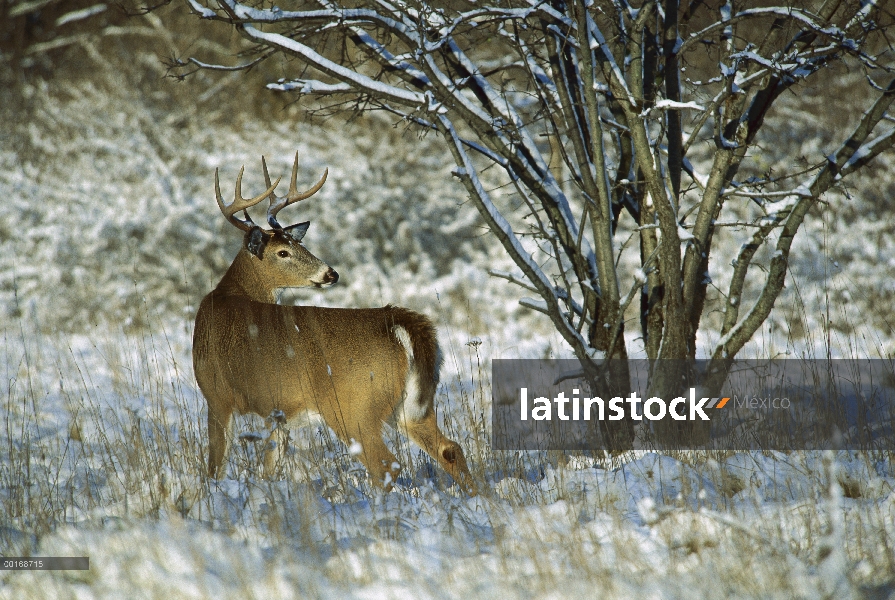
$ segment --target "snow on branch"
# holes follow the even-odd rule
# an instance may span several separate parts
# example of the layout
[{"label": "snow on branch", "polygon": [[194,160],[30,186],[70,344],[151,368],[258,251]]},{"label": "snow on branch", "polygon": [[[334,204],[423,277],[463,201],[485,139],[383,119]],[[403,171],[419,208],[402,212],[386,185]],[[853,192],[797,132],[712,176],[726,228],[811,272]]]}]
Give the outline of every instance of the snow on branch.
[{"label": "snow on branch", "polygon": [[590,40],[589,45],[591,50],[599,47],[608,62],[610,66],[613,78],[615,82],[624,92],[631,107],[635,107],[636,103],[628,87],[623,73],[617,64],[611,50],[598,26],[588,13],[587,20]]},{"label": "snow on branch", "polygon": [[519,51],[523,55],[525,62],[533,81],[543,93],[545,102],[548,98],[554,109],[561,112],[562,107],[557,88],[555,83],[535,59],[533,54],[526,43],[523,39],[512,40],[519,45]]},{"label": "snow on branch", "polygon": [[811,192],[802,186],[790,190],[769,192],[753,192],[745,191],[746,185],[742,185],[723,192],[722,196],[726,197],[731,196],[744,197],[758,199],[778,197],[782,198],[785,197],[796,196],[811,197]]},{"label": "snow on branch", "polygon": [[[758,245],[772,228],[783,222],[783,228],[779,236],[764,285],[757,299],[743,319],[735,323],[736,311],[725,316],[725,331],[712,353],[714,358],[732,358],[754,334],[770,313],[784,284],[792,242],[810,207],[845,174],[845,165],[854,165],[851,170],[855,170],[895,143],[895,128],[889,130],[869,142],[864,143],[870,133],[883,117],[895,98],[895,79],[885,91],[864,114],[853,132],[835,153],[827,157],[827,163],[807,182],[797,188],[791,196],[768,206],[770,214],[763,220],[761,230],[754,235],[753,244],[744,247],[738,260],[750,257],[751,247]],[[745,266],[738,265],[734,268],[743,270],[740,280],[745,278]],[[731,294],[735,301],[739,299],[739,293]]]},{"label": "snow on branch", "polygon": [[421,70],[401,58],[395,56],[382,44],[376,40],[360,27],[352,26],[351,30],[355,33],[354,41],[360,46],[375,56],[379,62],[391,70],[395,71],[403,78],[413,85],[422,88],[430,85],[430,80]]},{"label": "snow on branch", "polygon": [[686,109],[704,110],[706,108],[693,101],[687,102],[678,102],[666,99],[662,99],[655,102],[654,108],[659,109],[677,110]]},{"label": "snow on branch", "polygon": [[523,9],[504,9],[496,7],[487,7],[459,13],[450,24],[446,24],[439,29],[438,34],[439,40],[431,45],[427,44],[427,51],[433,51],[438,48],[449,39],[457,28],[464,23],[470,23],[474,26],[493,17],[501,21],[512,20],[525,20],[536,10],[535,8]]},{"label": "snow on branch", "polygon": [[262,56],[257,59],[245,64],[232,66],[213,64],[203,62],[191,57],[188,61],[201,69],[221,71],[239,71],[249,69],[266,58],[266,56]]},{"label": "snow on branch", "polygon": [[[849,172],[862,165],[887,148],[891,147],[893,132],[890,130],[868,143],[867,139],[878,123],[886,117],[887,111],[895,99],[895,79],[892,79],[887,87],[880,95],[874,103],[862,116],[861,120],[853,133],[840,147],[836,153],[828,157],[828,164],[825,170],[835,171],[840,177],[846,175],[842,171],[847,164],[851,167]],[[860,152],[861,156],[851,161]]]},{"label": "snow on branch", "polygon": [[[285,11],[276,6],[269,9],[261,9],[252,7],[230,0],[217,0],[220,5],[231,17],[234,22],[249,23],[267,23],[300,22],[308,24],[337,22],[342,23],[366,23],[375,22],[399,34],[406,35],[410,32],[405,24],[369,9],[359,9],[329,8],[320,10],[304,11]],[[204,9],[194,0],[188,0],[192,4]]]},{"label": "snow on branch", "polygon": [[873,21],[869,18],[872,10],[878,7],[878,0],[869,0],[864,2],[862,6],[845,26],[845,30],[847,31],[859,25],[862,29],[870,29],[873,25]]},{"label": "snow on branch", "polygon": [[[408,122],[413,123],[425,129],[439,130],[436,124],[421,117],[385,103],[380,106],[384,110],[398,116]],[[509,164],[507,160],[481,144],[467,138],[461,138],[461,142],[468,147],[492,161],[506,170],[509,170]]]},{"label": "snow on branch", "polygon": [[[502,117],[512,124],[515,130],[519,134],[527,152],[531,155],[540,173],[550,173],[546,163],[537,148],[521,118],[509,102],[502,98],[483,75],[480,70],[452,38],[447,39],[447,49],[468,74],[478,88],[487,96],[490,106]],[[551,183],[548,178],[547,185]]]},{"label": "snow on branch", "polygon": [[524,297],[519,300],[519,304],[524,307],[537,311],[549,316],[550,315],[550,311],[546,302],[542,300],[535,299],[528,297]]},{"label": "snow on branch", "polygon": [[95,4],[95,5],[79,10],[69,12],[63,15],[56,20],[56,26],[58,27],[63,25],[92,17],[103,12],[108,8],[106,4]]},{"label": "snow on branch", "polygon": [[199,15],[202,19],[208,19],[217,17],[217,13],[213,10],[202,5],[196,0],[187,0],[189,4],[193,11]]},{"label": "snow on branch", "polygon": [[853,172],[871,160],[880,153],[892,147],[895,142],[895,128],[893,128],[859,147],[843,166],[839,175],[843,177]]},{"label": "snow on branch", "polygon": [[653,106],[645,109],[640,115],[642,118],[648,116],[652,110],[677,110],[692,109],[702,111],[707,110],[703,106],[693,101],[685,102],[679,102],[666,99],[657,100]]},{"label": "snow on branch", "polygon": [[[579,235],[579,227],[571,211],[568,200],[560,188],[533,140],[525,124],[506,99],[496,92],[477,67],[459,47],[453,39],[443,48],[466,72],[466,84],[477,88],[485,98],[484,106],[475,103],[440,69],[432,53],[423,53],[422,58],[425,71],[436,84],[435,94],[439,94],[443,102],[451,101],[452,107],[470,126],[491,143],[494,148],[506,158],[505,168],[512,179],[525,178],[527,187],[536,192],[542,205],[549,208],[558,228],[562,229],[566,241],[581,239],[580,251],[592,273],[596,272],[593,251],[588,240]],[[508,130],[508,124],[513,124],[513,137]]]},{"label": "snow on branch", "polygon": [[267,84],[268,89],[279,91],[292,91],[307,95],[314,94],[324,94],[341,93],[353,91],[352,87],[345,83],[329,84],[318,80],[302,79],[295,79],[290,81]]},{"label": "snow on branch", "polygon": [[260,31],[251,25],[245,24],[242,30],[252,39],[302,57],[318,69],[336,78],[357,88],[382,97],[387,97],[400,102],[425,107],[428,103],[425,94],[396,87],[374,79],[338,64],[324,57],[309,47],[297,41],[280,34]]},{"label": "snow on branch", "polygon": [[527,0],[529,5],[535,8],[545,16],[556,22],[560,23],[568,27],[574,27],[574,21],[559,11],[543,0]]}]

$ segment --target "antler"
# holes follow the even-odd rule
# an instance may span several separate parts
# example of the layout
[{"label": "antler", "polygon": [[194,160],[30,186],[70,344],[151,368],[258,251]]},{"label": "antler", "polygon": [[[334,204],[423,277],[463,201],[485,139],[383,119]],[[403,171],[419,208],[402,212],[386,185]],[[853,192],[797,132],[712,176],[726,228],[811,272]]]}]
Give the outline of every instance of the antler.
[{"label": "antler", "polygon": [[[285,196],[277,197],[273,191],[277,184],[272,185],[269,190],[270,204],[267,213],[267,220],[270,226],[276,230],[282,230],[283,228],[276,219],[276,216],[281,209],[289,205],[307,198],[316,193],[322,186],[325,182],[328,175],[328,167],[324,172],[320,180],[311,188],[304,192],[298,192],[297,187],[298,159],[298,152],[296,152],[292,173],[289,191]],[[270,186],[270,179],[264,158],[262,155],[262,161],[266,184]]]},{"label": "antler", "polygon": [[[244,231],[249,231],[256,226],[248,214],[247,209],[259,203],[267,197],[273,195],[274,191],[281,179],[279,177],[271,186],[269,176],[267,179],[268,189],[256,197],[248,199],[242,198],[241,193],[241,181],[245,167],[241,167],[240,171],[237,177],[233,202],[229,206],[225,206],[221,193],[219,184],[218,169],[215,170],[215,190],[217,202],[221,211],[228,220],[235,226]],[[241,210],[244,211],[245,220],[238,219],[235,214]]]}]

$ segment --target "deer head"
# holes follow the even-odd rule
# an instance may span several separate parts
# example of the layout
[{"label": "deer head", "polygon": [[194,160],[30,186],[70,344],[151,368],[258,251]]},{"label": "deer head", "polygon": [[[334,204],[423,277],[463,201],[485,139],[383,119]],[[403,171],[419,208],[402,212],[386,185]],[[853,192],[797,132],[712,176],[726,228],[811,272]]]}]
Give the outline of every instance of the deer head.
[{"label": "deer head", "polygon": [[[276,301],[280,291],[292,287],[329,287],[338,281],[338,273],[306,249],[301,242],[310,225],[308,221],[284,227],[277,221],[277,214],[287,206],[310,197],[322,187],[328,175],[328,168],[315,186],[301,193],[297,188],[298,154],[296,153],[289,190],[284,196],[277,196],[275,190],[281,179],[277,178],[272,184],[264,157],[262,163],[267,189],[256,197],[246,199],[242,197],[241,183],[244,167],[240,171],[236,181],[234,199],[229,205],[225,205],[220,190],[218,171],[215,171],[215,190],[218,206],[229,222],[245,233],[243,247],[221,284],[233,292],[238,290],[253,299],[265,302]],[[267,214],[268,230],[256,225],[249,215],[248,209],[262,202],[266,198],[270,199]],[[235,215],[240,211],[244,212],[242,220]]]}]

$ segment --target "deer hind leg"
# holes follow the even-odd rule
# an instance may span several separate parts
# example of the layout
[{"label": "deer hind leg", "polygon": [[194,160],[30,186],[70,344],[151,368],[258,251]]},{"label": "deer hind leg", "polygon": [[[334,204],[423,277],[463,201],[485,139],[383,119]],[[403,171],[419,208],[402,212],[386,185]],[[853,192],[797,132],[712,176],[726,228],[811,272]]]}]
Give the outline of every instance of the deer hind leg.
[{"label": "deer hind leg", "polygon": [[209,441],[208,466],[209,477],[216,478],[223,475],[222,464],[230,443],[232,420],[232,409],[220,408],[215,411],[209,403],[207,420]]},{"label": "deer hind leg", "polygon": [[469,471],[463,451],[459,444],[447,438],[438,427],[434,410],[429,410],[427,415],[418,420],[406,419],[401,420],[401,426],[414,441],[427,453],[438,462],[441,466],[458,484],[469,496],[477,496],[477,487]]}]

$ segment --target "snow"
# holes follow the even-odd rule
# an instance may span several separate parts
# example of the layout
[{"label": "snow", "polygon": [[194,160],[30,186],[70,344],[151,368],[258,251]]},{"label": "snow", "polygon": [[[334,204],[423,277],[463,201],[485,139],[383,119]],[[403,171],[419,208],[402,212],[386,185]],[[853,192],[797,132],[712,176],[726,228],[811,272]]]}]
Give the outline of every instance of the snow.
[{"label": "snow", "polygon": [[[7,405],[4,416],[18,429],[33,432],[32,445],[46,451],[46,459],[32,458],[34,492],[42,485],[51,508],[71,501],[69,516],[38,541],[40,555],[90,556],[90,572],[6,572],[3,591],[13,596],[73,594],[112,598],[140,588],[187,599],[242,594],[336,598],[364,598],[410,594],[414,597],[530,597],[542,588],[567,597],[602,584],[606,597],[621,598],[661,589],[665,597],[711,597],[725,574],[744,562],[751,565],[750,595],[765,597],[815,596],[832,584],[851,591],[854,563],[845,540],[892,538],[895,503],[891,458],[876,460],[850,453],[734,454],[718,461],[640,453],[619,461],[572,456],[557,460],[544,455],[505,456],[488,452],[484,475],[494,494],[471,498],[458,494],[431,465],[399,440],[400,457],[410,450],[409,468],[388,495],[370,488],[352,458],[363,451],[355,441],[344,451],[314,431],[295,430],[285,477],[266,481],[257,476],[257,456],[249,446],[232,449],[230,478],[205,483],[196,472],[199,462],[190,447],[198,435],[203,406],[179,365],[188,359],[188,337],[175,334],[164,344],[117,347],[118,357],[110,362],[115,339],[100,353],[85,336],[73,339],[68,353],[42,341],[6,339],[4,365],[24,351],[31,353],[31,387],[44,398],[37,411]],[[830,546],[842,546],[839,555],[828,559],[801,550],[826,530]],[[89,383],[66,380],[67,400],[56,378],[76,365],[91,375]],[[67,441],[68,422],[76,410],[81,421],[80,442]],[[137,473],[126,460],[137,439],[144,462]],[[455,403],[458,387],[440,393],[440,402]],[[449,369],[464,378],[473,374],[456,364]],[[114,382],[120,371],[133,374],[131,381]],[[869,580],[879,567],[864,563]],[[26,388],[23,382],[12,389],[15,396]]]},{"label": "snow", "polygon": [[846,172],[854,168],[855,164],[861,161],[873,156],[878,153],[877,147],[881,148],[888,144],[895,135],[895,128],[889,128],[888,130],[860,146],[848,159],[845,165],[842,166],[841,170]]},{"label": "snow", "polygon": [[545,300],[535,299],[528,297],[524,297],[519,300],[520,305],[530,308],[539,312],[545,313],[549,313],[549,308]]},{"label": "snow", "polygon": [[192,9],[194,11],[203,18],[214,18],[216,15],[215,11],[202,5],[196,0],[187,0],[187,1]]},{"label": "snow", "polygon": [[723,134],[719,135],[720,141],[723,147],[727,149],[735,149],[739,147],[738,143],[732,140],[725,138]]},{"label": "snow", "polygon": [[667,99],[661,99],[655,102],[654,107],[658,109],[664,109],[679,110],[683,109],[706,110],[705,107],[693,101],[685,102],[678,102]]},{"label": "snow", "polygon": [[691,241],[695,239],[695,236],[688,230],[682,226],[679,225],[677,229],[678,236],[681,243],[686,243]]},{"label": "snow", "polygon": [[63,15],[56,20],[56,26],[58,27],[73,22],[85,19],[103,12],[109,8],[104,4],[98,4],[79,10],[69,12]]},{"label": "snow", "polygon": [[332,74],[337,77],[348,79],[358,88],[370,91],[408,104],[419,105],[425,103],[425,96],[422,94],[386,84],[342,66],[324,57],[309,47],[295,40],[279,34],[261,31],[253,26],[246,24],[243,29],[247,35],[259,41],[280,47],[292,53],[302,56],[309,61],[317,65],[323,70]]},{"label": "snow", "polygon": [[[636,102],[627,86],[627,81],[615,60],[612,50],[606,50],[604,54],[611,70],[613,80],[624,91],[628,101],[632,107],[636,106]],[[607,43],[597,24],[593,19],[589,13],[587,16],[587,25],[589,29],[590,48],[606,47]]]},{"label": "snow", "polygon": [[316,80],[297,79],[286,82],[278,83],[273,83],[266,85],[269,89],[286,92],[293,91],[305,94],[322,94],[340,92],[346,92],[352,90],[350,85],[342,83],[334,84],[330,84]]},{"label": "snow", "polygon": [[[40,398],[38,404],[11,402],[1,407],[2,418],[19,434],[0,443],[1,452],[24,450],[19,440],[30,443],[31,490],[40,507],[67,512],[34,546],[23,519],[6,517],[2,536],[41,555],[90,556],[89,572],[23,572],[3,575],[4,593],[17,597],[52,594],[113,598],[144,588],[176,597],[297,594],[320,598],[421,597],[531,597],[543,594],[579,595],[599,585],[607,598],[624,598],[661,590],[663,597],[713,597],[719,581],[742,587],[737,565],[750,564],[748,590],[755,597],[815,596],[838,587],[837,598],[854,590],[855,576],[872,582],[882,566],[862,557],[863,575],[855,575],[854,540],[891,542],[895,534],[895,480],[891,458],[852,453],[740,453],[717,458],[636,453],[621,459],[494,452],[465,438],[474,469],[492,492],[466,498],[426,459],[403,439],[391,441],[406,466],[391,494],[372,489],[355,459],[363,450],[355,440],[343,447],[322,429],[293,429],[284,477],[266,481],[259,477],[259,450],[249,438],[231,450],[228,477],[215,482],[200,477],[203,403],[189,373],[189,330],[159,330],[135,345],[123,333],[97,340],[91,335],[70,336],[62,346],[56,336],[19,337],[8,331],[0,350],[1,364],[16,374],[9,392],[12,398]],[[438,399],[441,414],[452,410],[455,426],[468,433],[484,423],[468,422],[460,406],[488,393],[487,382],[475,383],[474,353],[486,351],[489,341],[475,336],[466,356],[449,359]],[[6,482],[0,488],[7,507],[22,497]],[[236,429],[263,428],[259,418],[248,424],[240,418]],[[820,551],[821,543],[840,548],[835,556]],[[79,422],[78,441],[71,439],[71,422]]]},{"label": "snow", "polygon": [[769,216],[791,210],[802,198],[811,198],[810,190],[807,187],[801,186],[792,191],[792,193],[779,200],[772,202],[766,202],[764,206]]}]

